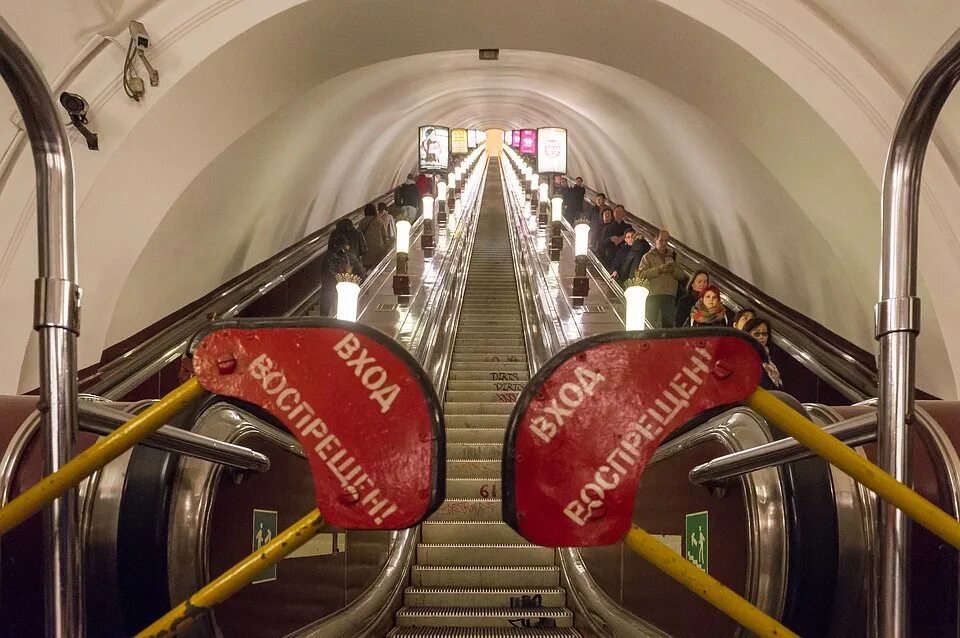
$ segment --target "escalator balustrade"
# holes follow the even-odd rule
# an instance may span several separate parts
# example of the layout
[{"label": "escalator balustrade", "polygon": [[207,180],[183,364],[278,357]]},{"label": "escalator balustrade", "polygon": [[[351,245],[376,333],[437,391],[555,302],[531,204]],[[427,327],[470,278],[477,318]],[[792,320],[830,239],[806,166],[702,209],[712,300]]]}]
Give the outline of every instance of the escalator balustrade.
[{"label": "escalator balustrade", "polygon": [[573,613],[565,607],[565,592],[560,586],[561,577],[553,549],[532,545],[503,523],[501,512],[501,455],[506,422],[519,393],[529,378],[517,289],[513,273],[501,184],[495,158],[487,179],[452,360],[444,407],[447,432],[447,500],[423,526],[417,557],[392,637],[458,636],[580,636],[573,626]]}]

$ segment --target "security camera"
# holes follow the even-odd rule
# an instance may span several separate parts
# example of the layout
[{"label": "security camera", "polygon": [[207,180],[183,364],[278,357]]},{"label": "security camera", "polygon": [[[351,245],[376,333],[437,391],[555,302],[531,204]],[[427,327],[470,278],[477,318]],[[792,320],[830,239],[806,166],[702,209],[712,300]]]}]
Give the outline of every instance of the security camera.
[{"label": "security camera", "polygon": [[[131,37],[130,49],[135,49],[137,57],[141,60],[148,73],[150,85],[155,87],[159,85],[159,74],[150,63],[145,54],[145,52],[150,44],[150,39],[144,25],[140,21],[132,20],[129,26],[129,30]],[[131,92],[135,95],[131,95],[137,102],[143,95],[143,90],[142,81],[140,81],[138,86],[132,87]]]},{"label": "security camera", "polygon": [[133,43],[139,51],[144,51],[149,47],[150,41],[149,36],[144,26],[140,21],[132,20],[129,26],[129,30]]},{"label": "security camera", "polygon": [[86,116],[89,106],[86,100],[80,95],[67,92],[62,92],[60,96],[60,102],[72,119],[76,116],[82,124],[87,122]]},{"label": "security camera", "polygon": [[88,102],[81,96],[77,94],[66,92],[61,92],[59,99],[61,104],[67,112],[73,125],[84,137],[90,150],[99,150],[98,139],[98,134],[89,130],[86,125],[88,122],[87,114],[89,107]]}]

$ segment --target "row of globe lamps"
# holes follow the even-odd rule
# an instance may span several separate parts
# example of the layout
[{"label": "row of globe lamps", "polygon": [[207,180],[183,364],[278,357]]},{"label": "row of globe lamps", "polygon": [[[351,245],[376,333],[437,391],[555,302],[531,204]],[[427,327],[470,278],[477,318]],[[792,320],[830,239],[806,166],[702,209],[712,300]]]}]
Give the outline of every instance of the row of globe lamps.
[{"label": "row of globe lamps", "polygon": [[[463,159],[448,175],[446,181],[440,180],[437,185],[437,197],[427,193],[422,199],[423,215],[423,231],[421,235],[421,247],[425,260],[432,259],[434,251],[434,214],[436,209],[437,222],[443,229],[456,230],[461,216],[461,196],[464,192],[471,193],[476,187],[476,174],[472,172],[464,179],[464,175],[473,170],[482,156],[484,147],[480,147]],[[408,266],[412,225],[405,215],[396,220],[396,270],[393,281],[393,292],[402,300],[408,300],[410,293]],[[337,299],[336,316],[338,320],[356,322],[360,289],[360,278],[352,273],[342,273],[337,276]]]},{"label": "row of globe lamps", "polygon": [[[521,190],[523,205],[522,214],[532,232],[546,228],[548,217],[546,204],[550,186],[547,182],[540,182],[540,176],[512,149],[504,148]],[[589,292],[589,280],[586,272],[588,257],[590,225],[586,218],[580,217],[574,223],[575,274],[573,281],[571,297],[574,305],[581,305]],[[634,278],[626,281],[624,291],[626,311],[625,330],[643,330],[645,326],[645,311],[648,289],[640,285],[640,281]],[[563,246],[562,225],[563,199],[558,193],[549,199],[549,217],[551,222],[550,257],[551,262],[559,262]]]}]

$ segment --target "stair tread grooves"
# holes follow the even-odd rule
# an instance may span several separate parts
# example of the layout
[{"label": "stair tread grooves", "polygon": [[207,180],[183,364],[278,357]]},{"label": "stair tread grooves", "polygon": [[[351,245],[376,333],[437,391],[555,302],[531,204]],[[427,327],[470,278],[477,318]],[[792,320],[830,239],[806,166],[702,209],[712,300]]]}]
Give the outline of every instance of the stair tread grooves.
[{"label": "stair tread grooves", "polygon": [[413,607],[405,606],[399,610],[398,615],[413,616],[450,616],[473,615],[491,617],[529,616],[548,617],[567,617],[572,616],[572,612],[566,607],[548,607],[526,608],[463,606],[465,607],[419,606]]},{"label": "stair tread grooves", "polygon": [[548,551],[554,551],[554,548],[546,547],[532,544],[514,543],[431,543],[419,542],[417,547],[440,548],[496,548],[500,549],[507,548],[513,548],[534,549]]},{"label": "stair tread grooves", "polygon": [[533,593],[540,594],[559,594],[567,592],[563,587],[423,587],[416,585],[411,585],[403,590],[415,594],[511,594],[515,592]]},{"label": "stair tread grooves", "polygon": [[528,638],[578,638],[583,635],[574,628],[509,628],[489,627],[479,628],[457,627],[404,627],[394,629],[387,638],[512,638],[521,636]]},{"label": "stair tread grooves", "polygon": [[521,565],[428,565],[414,564],[411,569],[422,571],[433,571],[444,570],[465,571],[469,570],[474,571],[535,571],[552,572],[559,571],[559,567],[555,565],[547,565],[543,566],[535,565],[531,566]]}]

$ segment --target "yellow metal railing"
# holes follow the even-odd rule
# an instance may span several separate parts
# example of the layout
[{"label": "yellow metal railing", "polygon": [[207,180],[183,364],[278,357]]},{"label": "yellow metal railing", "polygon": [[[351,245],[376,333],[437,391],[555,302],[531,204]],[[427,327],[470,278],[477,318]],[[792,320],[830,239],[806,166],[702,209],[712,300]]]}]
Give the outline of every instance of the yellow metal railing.
[{"label": "yellow metal railing", "polygon": [[799,638],[796,634],[680,555],[644,530],[634,525],[624,539],[626,545],[655,567],[683,585],[728,616],[758,636],[765,638],[784,637]]},{"label": "yellow metal railing", "polygon": [[136,635],[136,638],[166,637],[173,636],[188,626],[198,617],[208,612],[213,606],[222,602],[248,585],[265,569],[274,565],[315,536],[319,531],[322,524],[322,517],[320,511],[315,509],[290,527],[281,532],[264,546],[252,553]]},{"label": "yellow metal railing", "polygon": [[110,434],[76,456],[59,470],[43,479],[0,509],[0,536],[24,521],[95,472],[165,424],[169,419],[191,401],[201,396],[204,390],[197,379],[193,378],[184,383]]},{"label": "yellow metal railing", "polygon": [[745,401],[749,407],[822,458],[846,473],[880,497],[904,512],[919,524],[954,547],[960,550],[960,522],[914,491],[859,455],[851,448],[826,432],[768,392],[759,388]]},{"label": "yellow metal railing", "polygon": [[[765,390],[757,388],[746,401],[746,405],[822,458],[846,473],[880,497],[903,511],[915,521],[956,548],[960,549],[960,523],[935,505],[891,476]],[[758,636],[769,637],[796,636],[790,630],[637,526],[633,526],[624,540],[630,548],[657,568]]]}]

